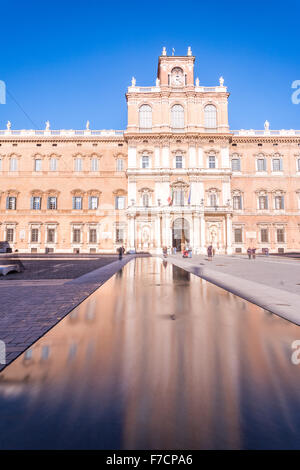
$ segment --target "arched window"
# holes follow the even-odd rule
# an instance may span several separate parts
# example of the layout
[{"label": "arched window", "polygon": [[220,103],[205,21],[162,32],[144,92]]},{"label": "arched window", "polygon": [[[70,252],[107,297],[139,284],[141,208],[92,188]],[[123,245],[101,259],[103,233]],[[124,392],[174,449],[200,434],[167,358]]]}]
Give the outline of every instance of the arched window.
[{"label": "arched window", "polygon": [[184,110],[183,106],[177,104],[173,106],[171,110],[171,127],[174,129],[183,129],[184,127]]},{"label": "arched window", "polygon": [[149,129],[153,128],[152,127],[152,109],[150,105],[145,105],[147,104],[143,105],[139,108],[139,126],[140,130]]},{"label": "arched window", "polygon": [[207,129],[216,129],[217,125],[217,111],[215,106],[210,104],[208,105],[206,105],[204,111],[204,123],[205,121],[204,127]]}]

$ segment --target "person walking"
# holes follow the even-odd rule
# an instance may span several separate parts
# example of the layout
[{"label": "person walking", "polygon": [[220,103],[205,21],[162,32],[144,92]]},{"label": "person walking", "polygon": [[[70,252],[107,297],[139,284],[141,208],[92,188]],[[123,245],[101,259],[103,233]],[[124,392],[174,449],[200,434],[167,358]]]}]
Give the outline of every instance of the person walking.
[{"label": "person walking", "polygon": [[166,246],[164,246],[162,250],[163,252],[163,257],[166,258],[168,254],[168,250]]},{"label": "person walking", "polygon": [[249,260],[250,258],[251,260],[252,251],[250,247],[248,247],[247,252]]},{"label": "person walking", "polygon": [[122,260],[123,254],[123,246],[122,246],[118,248],[119,258],[119,260]]},{"label": "person walking", "polygon": [[209,245],[207,249],[208,260],[211,261],[212,261],[212,257],[213,251],[212,245]]},{"label": "person walking", "polygon": [[252,248],[251,253],[252,251],[252,259],[255,259],[256,257],[256,248]]}]

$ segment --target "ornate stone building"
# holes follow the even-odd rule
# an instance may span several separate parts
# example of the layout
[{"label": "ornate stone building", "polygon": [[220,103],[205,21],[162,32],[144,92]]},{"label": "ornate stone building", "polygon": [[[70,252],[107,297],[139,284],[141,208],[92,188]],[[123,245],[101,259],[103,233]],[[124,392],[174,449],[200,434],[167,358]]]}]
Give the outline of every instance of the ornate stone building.
[{"label": "ornate stone building", "polygon": [[194,78],[194,57],[189,47],[186,56],[168,56],[165,47],[159,59],[157,78],[154,86],[139,87],[134,77],[126,95],[128,110],[128,125],[125,131],[102,131],[90,130],[88,122],[85,130],[52,130],[48,121],[45,130],[12,130],[9,122],[6,130],[0,131],[0,238],[21,252],[113,252],[122,244],[129,250],[161,252],[162,246],[181,248],[188,245],[196,253],[204,253],[211,242],[219,253],[246,252],[248,245],[274,252],[300,250],[300,130],[270,130],[267,120],[263,131],[247,130],[233,131],[229,130],[227,105],[229,94],[221,76],[218,86],[208,87],[200,85],[198,78]]}]

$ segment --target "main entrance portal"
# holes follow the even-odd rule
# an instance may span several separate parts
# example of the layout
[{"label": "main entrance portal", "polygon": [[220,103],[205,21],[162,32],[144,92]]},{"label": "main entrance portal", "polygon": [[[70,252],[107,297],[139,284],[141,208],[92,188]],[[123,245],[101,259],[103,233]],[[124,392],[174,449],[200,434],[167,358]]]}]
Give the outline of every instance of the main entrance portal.
[{"label": "main entrance portal", "polygon": [[190,242],[190,228],[189,223],[186,219],[182,218],[178,218],[173,222],[172,233],[172,244],[173,248],[176,248],[176,251],[183,251],[187,246]]}]

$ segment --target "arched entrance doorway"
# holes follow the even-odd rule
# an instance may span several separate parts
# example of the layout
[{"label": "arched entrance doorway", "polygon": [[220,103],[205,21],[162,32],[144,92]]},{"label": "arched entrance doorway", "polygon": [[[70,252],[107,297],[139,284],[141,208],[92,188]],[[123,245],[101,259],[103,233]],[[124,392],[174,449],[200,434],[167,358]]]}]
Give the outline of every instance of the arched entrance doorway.
[{"label": "arched entrance doorway", "polygon": [[182,218],[178,218],[174,220],[172,230],[172,244],[173,248],[176,247],[176,251],[183,251],[183,249],[189,245],[190,241],[190,228],[189,223],[186,219]]}]

